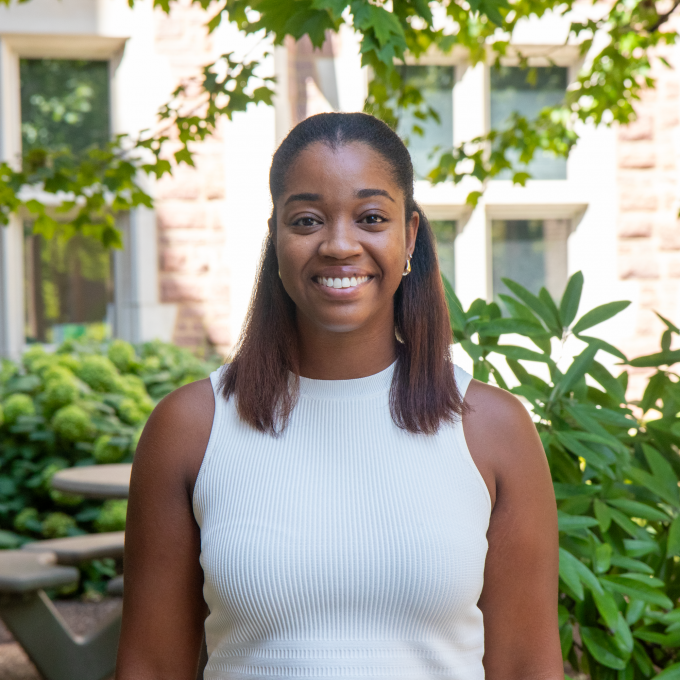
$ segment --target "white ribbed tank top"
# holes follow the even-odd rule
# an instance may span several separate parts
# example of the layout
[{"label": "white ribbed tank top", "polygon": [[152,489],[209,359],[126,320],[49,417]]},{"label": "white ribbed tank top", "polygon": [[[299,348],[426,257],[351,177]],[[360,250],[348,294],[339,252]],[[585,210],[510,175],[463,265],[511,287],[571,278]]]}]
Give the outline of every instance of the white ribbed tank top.
[{"label": "white ribbed tank top", "polygon": [[[210,375],[217,401],[211,435],[193,493],[194,513],[201,530],[201,562],[204,572],[204,596],[210,611],[205,626],[209,658],[204,675],[206,680],[269,680],[279,678],[373,678],[483,680],[484,622],[477,604],[482,588],[491,505],[487,488],[468,451],[461,422],[442,426],[436,435],[414,435],[395,427],[389,412],[389,392],[394,366],[362,379],[334,381],[300,379],[300,398],[281,437],[262,434],[239,419],[234,402],[217,395],[220,370]],[[472,377],[456,366],[458,388],[463,395]]]}]

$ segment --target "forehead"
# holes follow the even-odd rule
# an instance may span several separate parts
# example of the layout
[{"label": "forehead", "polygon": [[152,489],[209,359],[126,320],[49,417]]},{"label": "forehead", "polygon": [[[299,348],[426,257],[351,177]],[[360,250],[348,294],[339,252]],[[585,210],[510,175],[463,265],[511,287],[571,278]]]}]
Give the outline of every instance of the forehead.
[{"label": "forehead", "polygon": [[379,153],[366,144],[359,142],[343,144],[333,148],[323,142],[316,142],[305,149],[298,155],[287,171],[283,198],[292,193],[297,193],[302,191],[327,195],[338,195],[348,192],[352,193],[365,188],[384,189],[396,200],[404,201],[403,192],[394,179],[394,173],[388,161]]}]

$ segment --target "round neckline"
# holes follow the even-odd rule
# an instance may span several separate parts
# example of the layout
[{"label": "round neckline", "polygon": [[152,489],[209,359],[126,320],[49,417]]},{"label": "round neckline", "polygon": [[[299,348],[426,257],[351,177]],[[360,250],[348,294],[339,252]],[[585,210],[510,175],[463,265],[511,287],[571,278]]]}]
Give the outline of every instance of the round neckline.
[{"label": "round neckline", "polygon": [[322,380],[299,377],[299,396],[315,399],[353,399],[369,397],[389,391],[396,363],[396,361],[381,372],[363,378],[340,380]]}]

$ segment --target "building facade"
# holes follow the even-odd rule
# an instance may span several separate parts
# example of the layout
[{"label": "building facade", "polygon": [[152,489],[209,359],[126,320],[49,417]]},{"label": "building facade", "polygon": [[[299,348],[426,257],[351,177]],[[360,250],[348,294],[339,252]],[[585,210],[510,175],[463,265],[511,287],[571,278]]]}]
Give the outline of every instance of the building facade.
[{"label": "building facade", "polygon": [[[88,251],[84,243],[70,254],[32,237],[26,216],[18,215],[0,233],[0,355],[17,356],[28,341],[55,342],[91,322],[107,321],[116,335],[137,342],[158,337],[191,347],[212,347],[226,356],[234,346],[248,306],[271,205],[266,183],[273,150],[293,125],[316,112],[362,110],[369,74],[361,67],[357,37],[344,29],[317,51],[305,40],[270,49],[271,56],[262,57],[261,75],[277,75],[276,106],[260,105],[221,123],[216,134],[196,148],[196,168],[184,166],[147,187],[155,200],[154,210],[140,209],[119,218],[126,245],[107,266],[105,255]],[[653,311],[680,321],[680,167],[680,75],[658,62],[654,66],[658,87],[642,96],[638,120],[628,127],[582,126],[580,142],[566,161],[539,155],[530,168],[535,178],[520,188],[504,177],[489,182],[474,210],[464,201],[473,184],[432,184],[418,178],[415,195],[436,228],[441,266],[465,306],[478,297],[493,299],[503,292],[502,277],[514,278],[537,291],[542,285],[559,297],[570,274],[581,269],[586,277],[581,312],[617,298],[633,301],[626,311],[597,330],[630,356],[655,351],[662,326]],[[109,133],[135,133],[156,126],[156,113],[175,87],[226,51],[255,58],[267,47],[225,25],[209,36],[205,28],[206,14],[182,0],[167,15],[153,8],[151,0],[140,0],[131,10],[124,0],[34,0],[0,8],[0,158],[14,163],[37,135],[41,114],[59,118],[60,95],[83,114],[74,125],[81,131],[103,125]],[[427,123],[424,137],[409,140],[417,172],[423,178],[431,163],[429,149],[474,138],[501,124],[513,110],[530,115],[559,100],[582,63],[577,46],[567,43],[568,22],[562,18],[548,17],[522,25],[514,37],[515,50],[529,56],[538,76],[530,84],[511,51],[500,68],[468,64],[465,53],[431,54],[403,70],[439,113],[441,124]],[[64,94],[42,92],[40,83],[63,82]],[[664,53],[668,63],[678,66],[677,47]],[[62,78],[49,77],[50,69],[62,69]]]}]

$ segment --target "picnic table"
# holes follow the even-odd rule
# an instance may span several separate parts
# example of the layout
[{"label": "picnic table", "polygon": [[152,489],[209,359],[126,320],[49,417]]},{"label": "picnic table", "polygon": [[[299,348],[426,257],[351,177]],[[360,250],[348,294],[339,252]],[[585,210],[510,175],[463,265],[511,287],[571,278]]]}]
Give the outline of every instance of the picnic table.
[{"label": "picnic table", "polygon": [[110,464],[106,465],[96,465],[68,468],[57,472],[52,479],[52,487],[60,491],[75,494],[90,498],[107,499],[115,498],[124,499],[128,497],[132,464]]}]

